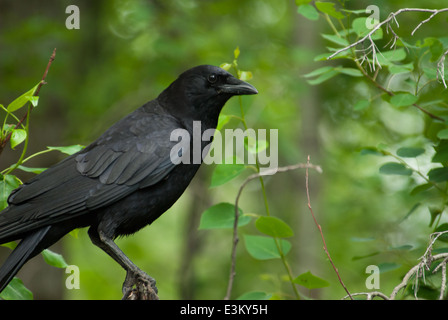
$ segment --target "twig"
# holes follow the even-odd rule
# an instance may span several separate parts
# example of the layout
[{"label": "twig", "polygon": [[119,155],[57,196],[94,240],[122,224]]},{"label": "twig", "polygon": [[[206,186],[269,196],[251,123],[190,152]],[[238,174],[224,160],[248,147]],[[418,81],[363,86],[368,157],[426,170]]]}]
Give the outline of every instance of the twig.
[{"label": "twig", "polygon": [[[52,55],[51,55],[48,63],[41,80],[36,89],[33,95],[34,96],[38,96],[41,88],[44,84],[46,84],[45,80],[47,76],[50,67],[55,58],[56,52],[56,47],[53,51]],[[14,129],[16,129],[27,119],[28,113],[32,111],[34,105],[30,104],[29,111],[26,112],[20,120],[15,126]],[[0,155],[3,150],[11,138],[12,134],[12,130],[2,142],[0,146]]]},{"label": "twig", "polygon": [[321,167],[316,165],[310,164],[309,162],[305,164],[301,163],[294,165],[276,168],[265,170],[261,172],[254,174],[250,175],[242,184],[239,189],[235,202],[235,216],[233,228],[233,234],[231,260],[231,265],[228,284],[226,295],[224,299],[229,300],[230,298],[235,276],[236,274],[235,270],[236,264],[236,251],[239,240],[238,233],[238,226],[239,212],[238,208],[239,200],[241,196],[243,190],[248,183],[253,180],[266,175],[271,175],[280,172],[284,172],[302,168],[306,168],[307,170],[310,168],[315,170],[320,173],[322,173]]},{"label": "twig", "polygon": [[[340,276],[340,275],[329,253],[325,240],[323,233],[322,228],[318,222],[317,221],[312,209],[311,204],[309,190],[308,168],[306,168],[306,192],[308,204],[308,207],[310,211],[316,226],[319,230],[322,240],[323,244],[323,248],[336,274],[340,283],[350,298],[350,299],[354,300],[352,296],[346,287]],[[310,156],[308,154],[307,164],[309,164],[310,160]]]},{"label": "twig", "polygon": [[[435,17],[439,13],[448,11],[448,8],[438,9],[408,8],[404,8],[389,14],[388,18],[378,24],[369,32],[363,37],[350,45],[336,51],[327,58],[327,60],[331,59],[340,53],[348,50],[368,40],[370,44],[366,49],[358,50],[356,51],[363,51],[364,53],[361,58],[355,60],[361,60],[361,66],[366,60],[369,65],[371,71],[375,71],[375,64],[380,68],[382,68],[377,56],[377,52],[381,53],[376,47],[373,41],[372,36],[376,31],[384,25],[386,25],[386,29],[387,33],[391,32],[394,38],[385,45],[387,46],[391,41],[390,49],[394,48],[399,37],[393,29],[391,24],[395,22],[398,28],[399,26],[396,16],[403,12],[425,12],[432,13],[428,18],[420,22],[413,30],[411,33],[412,37],[418,29],[424,24],[428,22]],[[445,78],[445,67],[444,63],[446,55],[448,55],[448,49],[442,55],[437,64],[437,80],[441,81],[446,89],[448,87]],[[367,57],[372,52],[372,65]],[[420,109],[421,109],[418,105],[413,105]],[[423,112],[427,113],[426,110],[422,109]]]},{"label": "twig", "polygon": [[403,8],[399,10],[390,14],[389,14],[388,18],[383,21],[379,23],[368,33],[363,37],[357,41],[345,47],[338,50],[329,56],[327,60],[331,59],[340,53],[348,50],[363,42],[368,39],[380,28],[385,24],[389,24],[393,20],[398,24],[397,19],[396,21],[396,16],[404,12],[428,12],[433,14],[428,18],[415,27],[411,34],[412,35],[425,23],[429,22],[433,18],[438,14],[442,12],[448,11],[448,8],[440,9],[434,9],[412,8]]},{"label": "twig", "polygon": [[[386,300],[394,300],[401,289],[405,288],[409,283],[411,279],[415,276],[415,282],[414,295],[416,299],[418,299],[417,295],[418,291],[418,282],[421,277],[424,279],[425,274],[425,270],[429,271],[432,263],[436,261],[442,260],[436,268],[432,271],[433,275],[441,269],[442,271],[441,287],[440,289],[439,300],[443,300],[447,285],[447,273],[448,253],[443,253],[432,256],[432,252],[433,246],[436,240],[442,235],[448,233],[448,230],[443,232],[437,232],[430,235],[430,242],[425,252],[421,258],[420,256],[420,262],[409,270],[405,275],[402,280],[393,290],[389,297],[380,292],[369,292],[353,293],[352,296],[361,295],[366,295],[368,300],[375,296],[379,296]],[[346,296],[341,299],[345,299],[349,296]]]},{"label": "twig", "polygon": [[446,56],[448,55],[448,50],[446,50],[442,55],[437,64],[437,80],[442,81],[443,84],[445,88],[447,88],[447,84],[445,78],[445,64],[444,64]]},{"label": "twig", "polygon": [[[381,292],[377,291],[373,291],[371,292],[366,292],[352,293],[351,295],[352,297],[357,296],[364,295],[366,296],[366,300],[373,300],[373,298],[378,296],[379,297],[383,298],[385,300],[389,300],[389,297],[388,297],[384,294]],[[341,299],[344,300],[350,297],[351,296],[347,295],[346,296]]]}]

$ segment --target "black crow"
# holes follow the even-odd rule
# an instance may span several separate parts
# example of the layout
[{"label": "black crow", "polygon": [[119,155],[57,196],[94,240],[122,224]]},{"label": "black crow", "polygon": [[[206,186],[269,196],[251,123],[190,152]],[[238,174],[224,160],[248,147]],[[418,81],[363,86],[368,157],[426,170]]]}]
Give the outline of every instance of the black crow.
[{"label": "black crow", "polygon": [[[181,129],[193,136],[193,121],[199,121],[201,133],[208,129],[216,128],[219,114],[227,100],[235,95],[258,94],[257,90],[251,85],[234,77],[226,71],[215,66],[201,65],[186,71],[155,99],[147,103],[116,123],[86,148],[54,165],[13,191],[8,200],[9,206],[0,213],[0,243],[22,239],[0,269],[0,292],[4,289],[18,271],[28,260],[53,244],[66,234],[76,228],[89,227],[88,233],[92,242],[108,254],[126,270],[126,277],[123,286],[123,298],[138,297],[142,290],[136,292],[135,285],[156,291],[155,281],[133,263],[113,241],[119,236],[130,235],[150,224],[173,205],[187,187],[197,171],[202,161],[173,161],[172,149],[179,141],[172,141],[171,134],[175,129]],[[180,158],[187,150],[180,149],[174,155]],[[201,141],[201,151],[211,142]],[[193,151],[189,157],[193,160]]]}]

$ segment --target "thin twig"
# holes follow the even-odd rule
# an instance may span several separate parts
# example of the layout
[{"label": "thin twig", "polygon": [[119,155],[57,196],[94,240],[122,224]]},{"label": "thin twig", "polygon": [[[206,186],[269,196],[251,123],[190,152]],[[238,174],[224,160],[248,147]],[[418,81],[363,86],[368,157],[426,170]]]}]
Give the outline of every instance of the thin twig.
[{"label": "thin twig", "polygon": [[253,180],[263,176],[275,174],[279,172],[284,172],[302,168],[310,168],[315,170],[320,173],[322,173],[322,170],[320,166],[315,165],[308,163],[304,164],[300,162],[299,164],[265,170],[261,172],[254,174],[250,175],[242,184],[239,189],[235,202],[235,217],[233,227],[232,254],[231,252],[231,265],[228,284],[226,295],[224,299],[229,300],[230,298],[236,273],[235,271],[236,265],[236,251],[239,240],[238,233],[238,226],[239,212],[238,208],[239,200],[241,196],[243,190],[248,183]]},{"label": "thin twig", "polygon": [[[41,88],[44,84],[46,84],[45,80],[47,76],[50,67],[55,58],[56,52],[56,47],[53,51],[41,80],[36,89],[33,95],[34,96],[38,96]],[[28,113],[32,111],[34,105],[30,104],[29,111],[27,111],[14,127],[14,129],[16,129],[27,119]],[[2,142],[0,146],[0,155],[3,150],[11,138],[12,134],[12,130]]]},{"label": "thin twig", "polygon": [[437,80],[441,81],[443,84],[445,88],[447,88],[447,84],[445,78],[445,59],[448,54],[448,50],[446,50],[442,55],[437,64]]},{"label": "thin twig", "polygon": [[[432,252],[433,246],[436,240],[442,235],[448,233],[448,231],[444,231],[442,232],[436,232],[430,235],[430,241],[423,256],[419,259],[420,261],[417,265],[413,266],[404,276],[402,280],[393,290],[389,297],[380,292],[369,292],[353,293],[352,296],[361,295],[366,295],[368,300],[375,296],[379,296],[386,300],[394,300],[401,289],[405,288],[410,282],[413,277],[415,277],[414,284],[414,296],[417,300],[419,278],[425,278],[425,270],[429,271],[432,263],[436,261],[442,260],[436,268],[432,271],[433,275],[441,269],[442,271],[441,287],[440,289],[439,300],[443,300],[447,285],[447,273],[448,253],[443,253],[432,256]],[[349,296],[346,296],[341,299],[345,299]]]},{"label": "thin twig", "polygon": [[[366,296],[366,300],[373,300],[374,297],[380,297],[385,300],[389,300],[389,297],[388,297],[384,294],[381,292],[377,291],[373,291],[371,292],[366,292],[352,293],[351,295],[352,297],[357,296],[364,295]],[[347,295],[346,296],[341,299],[344,300],[350,297],[351,296]]]},{"label": "thin twig", "polygon": [[338,50],[329,56],[327,60],[331,59],[340,53],[348,50],[354,47],[359,44],[361,44],[366,40],[370,38],[375,32],[385,24],[389,23],[393,20],[398,24],[396,20],[396,16],[404,12],[428,12],[433,14],[429,18],[423,21],[412,31],[412,35],[425,23],[431,20],[436,15],[442,12],[448,11],[448,8],[440,9],[435,9],[413,8],[403,8],[399,10],[390,14],[389,14],[388,18],[383,21],[379,23],[368,33],[363,37],[357,41],[345,47]]},{"label": "thin twig", "polygon": [[[340,283],[350,298],[350,299],[354,300],[352,296],[346,287],[329,253],[323,233],[322,228],[318,222],[313,212],[311,205],[309,189],[309,187],[308,168],[306,168],[306,192],[308,204],[308,207],[310,211],[316,226],[319,230],[322,240],[323,244],[323,248],[336,274]],[[311,163],[310,162],[310,157],[308,154],[307,164]]]}]

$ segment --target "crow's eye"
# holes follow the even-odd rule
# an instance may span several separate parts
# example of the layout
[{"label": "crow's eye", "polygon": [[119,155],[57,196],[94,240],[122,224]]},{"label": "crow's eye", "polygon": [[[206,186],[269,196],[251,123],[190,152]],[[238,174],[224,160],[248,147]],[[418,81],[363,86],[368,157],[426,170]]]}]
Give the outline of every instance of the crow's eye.
[{"label": "crow's eye", "polygon": [[208,77],[208,81],[213,84],[214,83],[218,80],[218,76],[215,74],[210,74]]}]

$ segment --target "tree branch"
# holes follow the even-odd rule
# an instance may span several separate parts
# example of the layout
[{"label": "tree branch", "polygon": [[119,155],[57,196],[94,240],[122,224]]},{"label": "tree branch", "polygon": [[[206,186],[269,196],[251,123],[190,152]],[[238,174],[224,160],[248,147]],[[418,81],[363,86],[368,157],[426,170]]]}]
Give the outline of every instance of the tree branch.
[{"label": "tree branch", "polygon": [[[319,231],[322,239],[323,244],[323,248],[336,274],[340,283],[350,298],[350,299],[354,300],[352,296],[346,287],[340,276],[340,275],[329,253],[323,233],[322,228],[318,222],[313,212],[311,205],[309,190],[308,168],[306,168],[306,192],[308,203],[308,207],[312,216],[313,220]],[[307,164],[309,164],[310,160],[310,156],[308,154]]]},{"label": "tree branch", "polygon": [[[366,295],[368,300],[375,296],[378,296],[386,300],[394,300],[401,289],[405,288],[413,277],[415,282],[414,293],[415,298],[418,299],[417,295],[418,291],[418,284],[419,278],[424,278],[424,271],[429,271],[432,263],[436,261],[442,260],[436,268],[432,271],[433,275],[441,269],[442,276],[439,298],[441,301],[444,297],[447,285],[447,273],[448,253],[442,253],[433,256],[431,253],[435,242],[440,236],[448,232],[447,230],[443,232],[437,232],[430,235],[430,242],[424,254],[420,259],[421,261],[407,272],[400,283],[393,290],[390,296],[388,297],[384,294],[380,292],[361,292],[352,294],[352,296],[361,295]],[[349,296],[346,296],[341,299],[345,299]]]},{"label": "tree branch", "polygon": [[[338,54],[356,46],[356,45],[361,44],[366,40],[370,38],[380,28],[385,24],[389,24],[393,20],[398,25],[396,18],[396,16],[404,12],[428,12],[433,14],[430,17],[423,21],[419,23],[416,28],[415,27],[411,34],[412,36],[423,24],[428,22],[435,17],[439,13],[448,11],[448,8],[440,9],[435,9],[413,8],[403,8],[395,12],[389,14],[388,18],[383,21],[379,23],[368,33],[363,37],[357,41],[345,47],[338,50],[328,57],[327,60],[330,60]],[[388,28],[389,30],[392,28]]]},{"label": "tree branch", "polygon": [[[327,58],[327,60],[334,58],[337,55],[363,43],[368,40],[370,44],[366,49],[358,50],[364,52],[363,56],[358,60],[361,60],[361,65],[365,60],[369,65],[371,70],[375,71],[375,64],[381,69],[381,65],[377,57],[377,51],[381,54],[377,49],[371,36],[384,25],[386,25],[386,31],[392,33],[393,37],[390,49],[395,47],[397,39],[399,39],[398,35],[393,29],[391,25],[394,21],[398,28],[399,26],[396,16],[404,12],[425,12],[432,13],[428,18],[420,22],[413,30],[411,33],[412,37],[420,27],[434,18],[437,14],[448,11],[448,8],[438,9],[410,8],[403,8],[395,12],[390,13],[387,19],[379,23],[369,32],[365,36],[353,43],[336,51]],[[437,64],[437,80],[441,81],[445,88],[448,88],[445,78],[445,67],[444,63],[446,55],[448,55],[448,50],[446,50],[440,58]],[[417,105],[413,105],[427,114],[436,119],[441,120],[441,118],[435,117],[431,114]],[[366,57],[372,52],[372,65],[370,65],[369,59]]]}]

